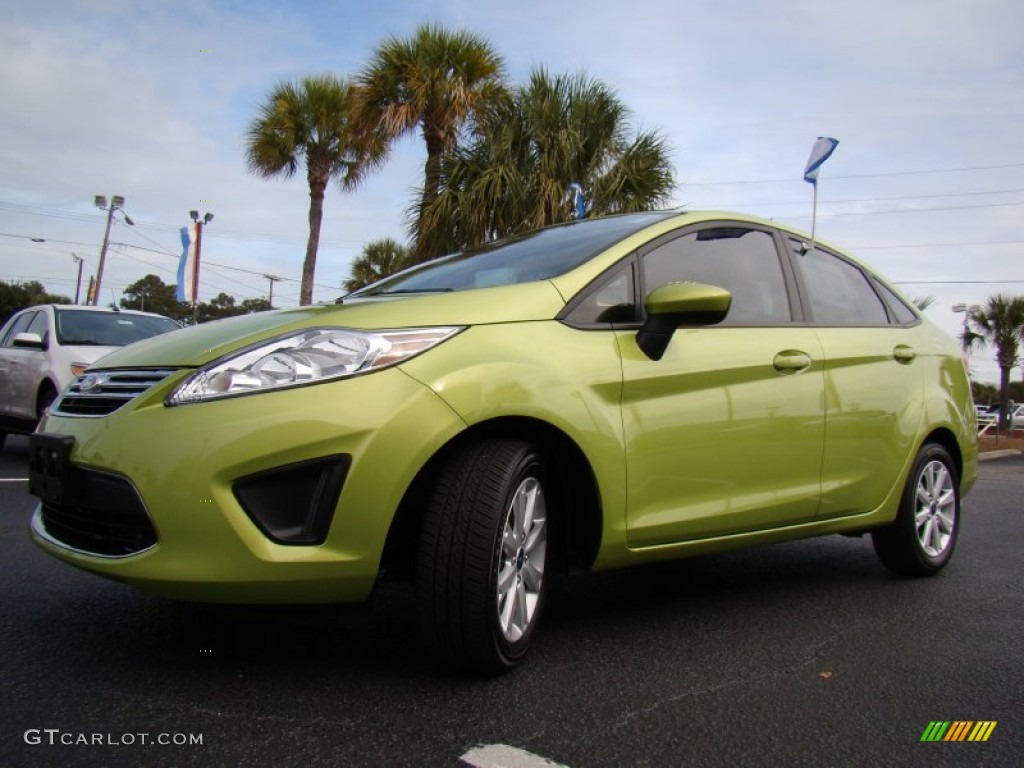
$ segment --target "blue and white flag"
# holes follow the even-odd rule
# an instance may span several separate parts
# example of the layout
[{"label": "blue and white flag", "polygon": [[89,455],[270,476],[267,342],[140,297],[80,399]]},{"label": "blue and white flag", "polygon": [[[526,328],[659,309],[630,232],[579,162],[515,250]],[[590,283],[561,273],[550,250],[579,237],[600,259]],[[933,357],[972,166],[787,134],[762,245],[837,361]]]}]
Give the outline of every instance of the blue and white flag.
[{"label": "blue and white flag", "polygon": [[196,246],[197,238],[197,222],[192,222],[186,227],[182,227],[180,232],[183,249],[179,262],[177,274],[176,300],[180,302],[195,303]]},{"label": "blue and white flag", "polygon": [[804,174],[804,180],[815,185],[817,181],[818,172],[821,166],[832,154],[839,142],[837,139],[828,137],[818,137],[812,149]]},{"label": "blue and white flag", "polygon": [[573,210],[573,219],[583,219],[586,214],[586,202],[580,183],[572,182],[567,189],[567,194],[568,200]]}]

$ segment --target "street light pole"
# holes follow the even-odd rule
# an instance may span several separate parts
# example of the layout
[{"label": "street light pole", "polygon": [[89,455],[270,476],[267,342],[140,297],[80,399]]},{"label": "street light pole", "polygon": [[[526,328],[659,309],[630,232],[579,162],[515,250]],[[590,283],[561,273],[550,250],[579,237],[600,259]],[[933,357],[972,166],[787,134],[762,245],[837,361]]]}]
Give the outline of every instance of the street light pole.
[{"label": "street light pole", "polygon": [[106,198],[102,195],[95,195],[94,202],[96,207],[108,212],[104,237],[100,253],[95,282],[95,289],[93,305],[98,305],[106,255],[109,243],[109,236],[115,210],[121,210],[125,220],[130,225],[135,224],[123,210],[125,198],[119,195],[114,195],[108,208]]},{"label": "street light pole", "polygon": [[77,262],[78,266],[76,287],[75,304],[79,304],[80,291],[84,258],[78,256],[74,253],[72,253],[72,258],[74,262]]},{"label": "street light pole", "polygon": [[954,313],[963,313],[963,328],[960,340],[964,353],[964,361],[970,374],[970,349],[967,342],[969,331],[969,321],[971,313],[981,309],[981,306],[977,304],[957,303],[951,306]]},{"label": "street light pole", "polygon": [[204,224],[210,223],[214,217],[212,213],[206,212],[201,221],[199,218],[198,210],[190,210],[190,217],[196,225],[196,243],[194,271],[192,277],[193,313],[193,325],[196,325],[198,321],[198,295],[202,231]]},{"label": "street light pole", "polygon": [[963,313],[963,333],[961,339],[966,340],[969,329],[969,321],[971,313],[981,309],[981,305],[975,304],[957,303],[952,306],[952,311],[955,313]]}]

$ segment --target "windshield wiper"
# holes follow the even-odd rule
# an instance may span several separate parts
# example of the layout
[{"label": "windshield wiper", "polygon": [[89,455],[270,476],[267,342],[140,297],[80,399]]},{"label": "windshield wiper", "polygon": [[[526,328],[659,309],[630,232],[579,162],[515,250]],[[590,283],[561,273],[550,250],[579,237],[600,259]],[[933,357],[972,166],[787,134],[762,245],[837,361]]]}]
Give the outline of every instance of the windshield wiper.
[{"label": "windshield wiper", "polygon": [[117,345],[99,341],[87,339],[62,339],[60,343],[63,345],[90,346],[117,346]]}]

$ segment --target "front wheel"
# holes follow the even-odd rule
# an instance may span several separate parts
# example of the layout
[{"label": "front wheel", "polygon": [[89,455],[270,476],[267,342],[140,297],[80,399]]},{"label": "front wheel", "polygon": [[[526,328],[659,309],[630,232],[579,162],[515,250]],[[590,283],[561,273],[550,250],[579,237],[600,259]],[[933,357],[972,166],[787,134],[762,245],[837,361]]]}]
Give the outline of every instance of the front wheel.
[{"label": "front wheel", "polygon": [[493,675],[517,665],[527,653],[541,613],[547,588],[546,574],[548,531],[546,475],[540,455],[529,443],[508,439],[490,439],[465,446],[450,458],[441,471],[429,499],[418,551],[416,580],[420,628],[427,646],[444,662],[475,673]]},{"label": "front wheel", "polygon": [[37,396],[36,407],[37,422],[42,420],[49,408],[57,397],[57,392],[53,385],[47,381],[40,389]]},{"label": "front wheel", "polygon": [[955,465],[947,451],[937,444],[928,444],[921,449],[907,481],[896,520],[890,525],[872,533],[874,547],[883,565],[898,574],[909,576],[926,576],[935,574],[944,567],[951,557],[957,540],[960,515],[959,480]]}]

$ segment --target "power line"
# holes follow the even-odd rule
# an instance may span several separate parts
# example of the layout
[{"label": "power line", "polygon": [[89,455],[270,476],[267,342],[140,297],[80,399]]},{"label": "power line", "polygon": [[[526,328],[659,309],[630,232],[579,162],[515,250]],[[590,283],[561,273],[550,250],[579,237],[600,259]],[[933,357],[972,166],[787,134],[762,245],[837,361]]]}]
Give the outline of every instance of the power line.
[{"label": "power line", "polygon": [[926,285],[930,284],[941,285],[963,285],[978,284],[982,285],[997,284],[1024,284],[1024,279],[1015,280],[998,279],[1000,280],[915,280],[889,281],[894,284],[899,285]]},{"label": "power line", "polygon": [[[202,266],[211,266],[263,277],[265,272],[259,271],[222,264],[205,259],[202,260]],[[132,244],[118,242],[111,245],[118,245],[167,256],[178,260],[179,256],[164,250],[156,250]],[[299,282],[296,278],[283,277],[278,279],[290,282]]]},{"label": "power line", "polygon": [[241,282],[235,278],[220,273],[217,266],[208,263],[203,266],[209,267],[209,271],[224,278],[232,281],[236,285],[246,288],[250,291],[254,292],[253,296],[261,296],[263,293],[262,288],[253,286],[249,284]]},{"label": "power line", "polygon": [[[901,214],[974,209],[1022,206],[1024,202],[1005,203],[978,205],[951,206],[941,207],[896,209],[877,211],[822,213],[817,214],[819,218],[828,217],[859,216],[893,214]],[[781,220],[798,220],[810,218],[806,215],[796,216],[774,217]]]},{"label": "power line", "polygon": [[173,258],[178,258],[173,252],[165,249],[163,245],[159,242],[139,231],[137,231],[133,226],[129,231],[163,250],[161,252]]},{"label": "power line", "polygon": [[[885,177],[947,173],[1013,168],[1024,167],[1024,163],[1015,163],[997,165],[902,171],[882,173],[838,175],[829,175],[828,179],[880,178]],[[802,177],[786,177],[788,178],[705,182],[684,184],[684,186],[694,187],[775,183],[803,181]]]},{"label": "power line", "polygon": [[[204,236],[216,239],[241,240],[251,242],[263,242],[282,245],[305,245],[308,239],[276,234],[218,228],[216,233],[203,234]],[[39,216],[71,221],[92,222],[96,220],[93,214],[83,214],[42,206],[29,206],[10,202],[0,201],[0,210],[7,210],[14,213]],[[135,228],[178,233],[181,227],[179,225],[136,219]],[[361,241],[347,240],[323,240],[318,243],[320,248],[333,248],[356,247],[363,245]]]},{"label": "power line", "polygon": [[77,245],[89,247],[98,247],[97,243],[91,242],[70,241],[50,238],[45,238],[8,233],[0,233],[3,236],[30,240],[39,243],[41,242]]},{"label": "power line", "polygon": [[[1015,188],[1017,189],[960,192],[936,194],[877,197],[872,198],[822,199],[818,201],[822,204],[849,203],[868,203],[872,202],[923,199],[930,199],[948,197],[977,196],[981,195],[1019,193],[1024,192],[1024,188]],[[723,207],[734,208],[765,206],[800,205],[807,205],[807,199],[798,201],[778,202],[756,202],[715,204]]]},{"label": "power line", "polygon": [[[109,244],[112,246],[119,246],[135,249],[166,256],[177,260],[179,256],[164,248],[162,244],[133,229],[128,231],[133,231],[144,239],[158,247],[158,249],[148,248],[134,244],[116,241]],[[96,243],[85,243],[47,238],[41,238],[11,233],[0,233],[4,236],[42,242],[94,246]],[[265,277],[265,271],[247,269],[205,260],[203,265],[236,271],[261,277]],[[298,282],[298,278],[278,277],[278,280],[289,282]],[[324,288],[333,288],[337,286],[314,283],[314,286]],[[136,259],[141,262],[171,272],[171,270],[153,265],[149,262]],[[245,286],[255,290],[253,286]]]},{"label": "power line", "polygon": [[1024,240],[1005,240],[1003,241],[988,241],[966,242],[938,243],[914,244],[895,245],[849,246],[847,250],[878,250],[901,249],[926,248],[953,247],[964,247],[998,245],[1011,245],[1024,244]]},{"label": "power line", "polygon": [[[147,265],[152,268],[160,270],[172,275],[176,278],[176,271],[163,266],[154,264],[151,262],[131,256],[129,254],[115,251],[116,255],[131,259]],[[230,292],[234,289],[227,289],[223,286],[219,284],[213,283],[207,280],[205,287],[210,287],[223,292]],[[116,245],[127,247],[132,247],[127,244],[120,243]]]}]

